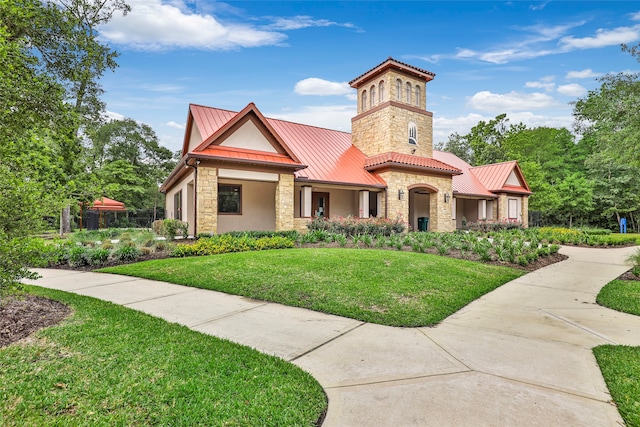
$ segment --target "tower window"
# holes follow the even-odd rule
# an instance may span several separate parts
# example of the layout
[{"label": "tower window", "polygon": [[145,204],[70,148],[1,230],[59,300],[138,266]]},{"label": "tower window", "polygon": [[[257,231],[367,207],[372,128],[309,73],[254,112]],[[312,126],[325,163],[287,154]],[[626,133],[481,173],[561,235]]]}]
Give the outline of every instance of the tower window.
[{"label": "tower window", "polygon": [[380,103],[384,102],[385,94],[384,95],[385,87],[384,81],[380,81],[379,86],[379,103]]},{"label": "tower window", "polygon": [[375,85],[370,87],[370,107],[372,108],[374,106],[375,102]]},{"label": "tower window", "polygon": [[401,101],[402,93],[402,83],[400,79],[397,79],[396,82],[396,97],[397,101]]},{"label": "tower window", "polygon": [[367,104],[367,93],[365,89],[362,93],[361,107],[362,111],[366,110]]},{"label": "tower window", "polygon": [[416,106],[420,107],[421,101],[421,89],[419,85],[416,85],[415,90]]},{"label": "tower window", "polygon": [[408,81],[406,84],[406,103],[410,104],[411,102],[411,85]]},{"label": "tower window", "polygon": [[409,122],[408,127],[408,143],[413,145],[417,145],[417,125],[413,122]]}]

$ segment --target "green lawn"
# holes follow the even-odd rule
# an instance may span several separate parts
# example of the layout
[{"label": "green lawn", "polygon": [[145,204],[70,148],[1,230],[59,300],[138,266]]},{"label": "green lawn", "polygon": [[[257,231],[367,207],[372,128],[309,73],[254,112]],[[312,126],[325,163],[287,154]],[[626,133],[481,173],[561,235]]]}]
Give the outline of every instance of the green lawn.
[{"label": "green lawn", "polygon": [[294,249],[222,254],[212,256],[157,260],[108,268],[100,271],[141,277],[250,297],[386,325],[411,327],[434,325],[482,295],[524,274],[521,270],[425,254],[397,251],[320,248],[316,249]]},{"label": "green lawn", "polygon": [[607,345],[597,347],[593,349],[594,353],[612,397],[617,406],[619,411],[627,426],[632,427],[636,427],[640,426],[640,347],[634,347]]},{"label": "green lawn", "polygon": [[1,426],[185,426],[189,425],[224,426],[314,426],[326,408],[327,400],[321,387],[312,377],[295,366],[282,360],[230,342],[202,334],[130,309],[87,297],[28,286],[29,292],[64,302],[72,308],[73,315],[58,325],[38,331],[32,339],[0,349],[0,422]]},{"label": "green lawn", "polygon": [[598,304],[619,311],[640,316],[640,281],[630,280],[614,280],[601,289],[597,297]]},{"label": "green lawn", "polygon": [[[594,353],[610,392],[627,426],[640,426],[640,347],[635,347],[604,345],[595,348]],[[640,281],[614,280],[605,286],[597,296],[597,303],[612,309],[640,316]]]}]

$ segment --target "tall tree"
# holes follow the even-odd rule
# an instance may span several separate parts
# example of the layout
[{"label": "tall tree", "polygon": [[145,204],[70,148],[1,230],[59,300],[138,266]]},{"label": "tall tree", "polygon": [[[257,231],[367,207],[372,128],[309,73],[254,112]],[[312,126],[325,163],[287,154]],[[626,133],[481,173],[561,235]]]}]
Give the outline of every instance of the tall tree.
[{"label": "tall tree", "polygon": [[[134,191],[135,196],[128,201],[127,205],[135,209],[139,209],[155,207],[158,202],[162,200],[158,188],[176,164],[171,151],[160,145],[157,136],[151,127],[137,122],[131,119],[110,121],[89,134],[90,146],[86,149],[91,162],[90,169],[99,176],[105,190],[117,190],[107,196],[112,197],[121,192],[117,188],[134,183],[129,177],[123,182],[123,175],[114,174],[114,165],[122,165],[123,160],[131,166],[130,172],[139,178],[133,186],[144,188],[142,192]],[[116,183],[119,187],[108,186]]]},{"label": "tall tree", "polygon": [[502,114],[487,122],[481,121],[475,126],[471,130],[467,137],[470,146],[473,152],[474,160],[474,165],[478,166],[506,161],[507,156],[503,146],[504,141],[511,129],[508,125],[508,119],[506,114]]}]

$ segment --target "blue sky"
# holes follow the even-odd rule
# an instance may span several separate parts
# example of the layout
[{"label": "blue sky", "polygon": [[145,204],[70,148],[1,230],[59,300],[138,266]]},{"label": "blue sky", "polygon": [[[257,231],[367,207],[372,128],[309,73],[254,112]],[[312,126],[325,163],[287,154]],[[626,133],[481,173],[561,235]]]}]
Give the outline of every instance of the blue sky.
[{"label": "blue sky", "polygon": [[390,57],[436,73],[436,78],[427,85],[427,110],[434,112],[434,142],[446,141],[451,132],[466,133],[481,120],[487,120],[506,112],[512,123],[572,128],[571,102],[600,86],[596,78],[607,73],[640,72],[640,63],[619,48],[621,43],[634,44],[640,42],[640,1],[510,1],[312,2],[177,0],[129,0],[132,10],[126,17],[117,16],[100,30],[101,39],[120,52],[118,69],[101,80],[110,117],[129,117],[152,126],[165,146],[174,151],[180,149],[189,102],[238,111],[253,101],[264,115],[348,132],[356,109],[355,93],[346,83]]}]

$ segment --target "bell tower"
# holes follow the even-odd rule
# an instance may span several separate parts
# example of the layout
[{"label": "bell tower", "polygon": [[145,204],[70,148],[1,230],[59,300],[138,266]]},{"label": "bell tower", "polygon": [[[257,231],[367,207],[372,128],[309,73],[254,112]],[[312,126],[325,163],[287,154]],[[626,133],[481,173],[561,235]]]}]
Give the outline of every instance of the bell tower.
[{"label": "bell tower", "polygon": [[426,110],[426,84],[435,77],[434,73],[397,61],[392,57],[348,83],[357,90],[357,114],[352,120],[352,143],[368,156],[393,152],[431,158],[433,153],[432,120],[432,113]]}]

